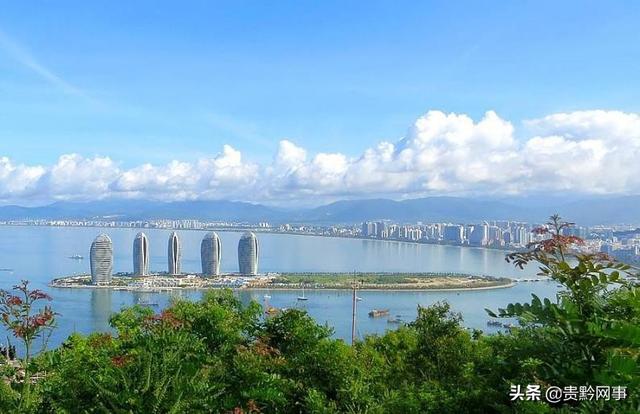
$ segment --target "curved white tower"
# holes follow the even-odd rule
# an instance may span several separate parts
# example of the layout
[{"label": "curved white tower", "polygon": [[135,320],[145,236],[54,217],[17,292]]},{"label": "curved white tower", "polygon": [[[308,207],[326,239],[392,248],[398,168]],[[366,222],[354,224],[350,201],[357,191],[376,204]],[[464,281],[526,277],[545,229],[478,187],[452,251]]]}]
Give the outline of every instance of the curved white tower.
[{"label": "curved white tower", "polygon": [[258,263],[259,249],[257,237],[253,232],[246,232],[241,236],[238,246],[238,251],[239,271],[241,274],[252,275],[256,275],[258,272]]},{"label": "curved white tower", "polygon": [[136,235],[133,244],[133,271],[134,275],[139,276],[145,276],[149,274],[149,248],[148,239],[145,233],[141,232]]},{"label": "curved white tower", "polygon": [[181,273],[181,247],[179,238],[176,232],[172,232],[169,237],[168,248],[168,273],[172,275],[177,275]]},{"label": "curved white tower", "polygon": [[201,255],[202,271],[203,275],[209,276],[220,275],[221,248],[221,242],[219,236],[214,232],[210,232],[206,234],[201,243]]},{"label": "curved white tower", "polygon": [[96,285],[107,284],[111,282],[113,267],[113,248],[111,239],[105,234],[99,234],[91,245],[90,252],[90,263],[92,284]]}]

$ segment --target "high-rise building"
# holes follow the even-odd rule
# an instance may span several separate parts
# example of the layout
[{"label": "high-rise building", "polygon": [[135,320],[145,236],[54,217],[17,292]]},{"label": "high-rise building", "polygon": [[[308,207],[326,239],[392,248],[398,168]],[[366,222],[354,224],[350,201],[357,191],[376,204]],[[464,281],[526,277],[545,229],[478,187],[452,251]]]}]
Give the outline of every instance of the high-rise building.
[{"label": "high-rise building", "polygon": [[258,242],[256,236],[253,232],[247,232],[242,235],[238,244],[238,250],[239,272],[240,274],[254,275],[258,273],[258,261],[259,251]]},{"label": "high-rise building", "polygon": [[377,235],[378,223],[374,222],[367,221],[362,223],[361,232],[362,236],[367,237],[376,237]]},{"label": "high-rise building", "polygon": [[368,222],[363,222],[361,225],[361,235],[365,237],[368,236]]},{"label": "high-rise building", "polygon": [[493,226],[489,226],[488,233],[489,240],[488,244],[494,246],[498,246],[503,245],[503,240],[502,235],[503,231],[500,227],[496,225],[491,225]]},{"label": "high-rise building", "polygon": [[168,248],[168,273],[172,275],[177,275],[181,273],[181,246],[179,238],[176,232],[172,232],[169,237]]},{"label": "high-rise building", "polygon": [[443,240],[449,243],[462,244],[464,240],[464,227],[461,225],[455,225],[449,224],[444,227],[443,236]]},{"label": "high-rise building", "polygon": [[512,242],[512,234],[510,230],[505,230],[504,232],[503,230],[502,237],[503,245],[507,246],[511,244]]},{"label": "high-rise building", "polygon": [[148,238],[143,232],[139,232],[136,236],[133,243],[133,271],[134,275],[139,276],[145,276],[149,274],[149,249]]},{"label": "high-rise building", "polygon": [[531,241],[531,231],[525,226],[519,226],[514,234],[513,241],[514,243],[524,247],[525,246]]},{"label": "high-rise building", "polygon": [[90,258],[91,276],[92,284],[96,285],[107,284],[111,282],[113,267],[113,248],[111,239],[105,234],[99,234],[93,242],[90,249]]},{"label": "high-rise building", "polygon": [[487,223],[473,225],[473,229],[470,234],[468,240],[469,240],[469,244],[473,245],[484,246],[488,244],[489,236],[489,227]]},{"label": "high-rise building", "polygon": [[201,253],[202,273],[207,276],[218,275],[220,274],[221,248],[221,242],[219,236],[214,232],[210,232],[206,234],[201,243]]}]

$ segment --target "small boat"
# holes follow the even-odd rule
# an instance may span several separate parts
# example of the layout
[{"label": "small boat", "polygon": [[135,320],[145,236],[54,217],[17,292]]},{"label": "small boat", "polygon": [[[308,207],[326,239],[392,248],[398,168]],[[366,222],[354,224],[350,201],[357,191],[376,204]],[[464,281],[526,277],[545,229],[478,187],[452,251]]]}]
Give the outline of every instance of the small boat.
[{"label": "small boat", "polygon": [[500,327],[502,327],[502,323],[499,321],[490,320],[488,321],[487,322],[487,326]]},{"label": "small boat", "polygon": [[299,301],[306,301],[309,299],[305,296],[304,287],[303,285],[302,290],[302,296],[298,296],[297,299]]},{"label": "small boat", "polygon": [[266,294],[262,297],[265,299],[271,299],[271,296],[267,294]]},{"label": "small boat", "polygon": [[159,306],[158,303],[146,301],[147,300],[138,300],[137,304],[141,306],[155,307]]},{"label": "small boat", "polygon": [[74,260],[82,260],[85,258],[81,255],[77,254],[70,256],[67,258]]},{"label": "small boat", "polygon": [[389,309],[373,309],[368,313],[369,317],[378,317],[385,316],[389,315]]},{"label": "small boat", "polygon": [[364,299],[361,297],[356,297],[356,301],[361,301]]},{"label": "small boat", "polygon": [[399,318],[388,318],[387,321],[387,323],[392,324],[398,324],[403,323],[403,320]]}]

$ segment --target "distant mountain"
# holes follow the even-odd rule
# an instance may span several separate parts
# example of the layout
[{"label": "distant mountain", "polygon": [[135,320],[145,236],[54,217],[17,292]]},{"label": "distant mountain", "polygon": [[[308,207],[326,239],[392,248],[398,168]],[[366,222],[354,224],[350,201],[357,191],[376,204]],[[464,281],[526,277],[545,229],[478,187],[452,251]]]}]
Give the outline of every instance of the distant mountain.
[{"label": "distant mountain", "polygon": [[618,197],[577,199],[551,199],[546,203],[538,201],[534,203],[521,199],[505,199],[497,200],[455,197],[430,197],[398,201],[383,199],[345,200],[309,209],[280,209],[257,204],[221,200],[215,201],[189,201],[165,203],[154,201],[128,200],[108,200],[88,202],[61,202],[39,207],[6,206],[0,207],[0,220],[37,219],[93,219],[134,220],[169,219],[189,219],[252,222],[268,221],[275,223],[289,222],[302,223],[356,223],[368,220],[382,220],[387,219],[399,222],[442,221],[471,223],[483,220],[519,220],[540,223],[556,212],[568,219],[584,225],[603,224],[640,224],[640,196],[622,196]]},{"label": "distant mountain", "polygon": [[535,213],[525,208],[512,205],[499,201],[490,201],[467,198],[445,197],[430,197],[400,201],[380,199],[345,201],[340,201],[311,210],[307,215],[307,219],[314,221],[343,222],[357,222],[375,219],[387,219],[402,222],[431,221],[452,221],[469,223],[480,220],[503,219],[524,220],[536,217]]},{"label": "distant mountain", "polygon": [[81,203],[77,202],[59,202],[45,206],[32,208],[16,206],[8,206],[0,207],[0,219],[5,220],[28,219],[97,219],[110,218],[114,220],[184,219],[244,221],[251,222],[281,220],[287,217],[282,211],[256,204],[228,201],[190,201],[165,203],[154,201],[128,200],[104,200]]},{"label": "distant mountain", "polygon": [[569,218],[576,223],[595,224],[627,224],[640,225],[640,196],[635,195],[633,196],[623,196],[592,199],[577,201],[558,206],[557,211],[561,216]]}]

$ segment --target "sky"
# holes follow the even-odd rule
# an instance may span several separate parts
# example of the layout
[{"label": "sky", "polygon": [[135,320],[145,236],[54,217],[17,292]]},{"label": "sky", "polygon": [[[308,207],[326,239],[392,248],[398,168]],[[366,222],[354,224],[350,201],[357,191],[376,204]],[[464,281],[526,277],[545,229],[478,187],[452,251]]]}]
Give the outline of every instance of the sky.
[{"label": "sky", "polygon": [[640,3],[635,1],[413,1],[282,1],[274,2],[252,1],[136,1],[43,1],[36,3],[0,1],[0,204],[36,205],[61,200],[90,200],[111,197],[169,200],[222,198],[274,204],[310,204],[346,198],[390,197],[398,199],[434,195],[524,195],[537,192],[591,194],[640,194],[640,46]]}]

